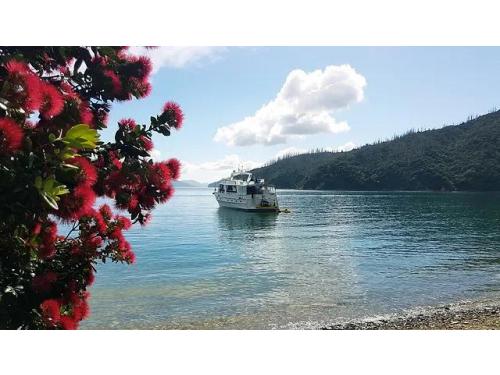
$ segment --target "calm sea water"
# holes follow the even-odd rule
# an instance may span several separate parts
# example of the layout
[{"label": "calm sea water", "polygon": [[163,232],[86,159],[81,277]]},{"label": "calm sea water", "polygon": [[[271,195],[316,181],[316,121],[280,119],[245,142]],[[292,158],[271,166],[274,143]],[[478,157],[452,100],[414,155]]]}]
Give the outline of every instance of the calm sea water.
[{"label": "calm sea water", "polygon": [[99,268],[91,299],[92,316],[82,324],[82,328],[238,328],[242,329],[273,328],[312,328],[334,322],[400,312],[406,309],[460,301],[497,297],[500,293],[500,193],[476,193],[340,192],[283,190],[278,192],[280,205],[291,209],[291,213],[271,214],[242,212],[219,208],[209,188],[177,189],[173,200],[154,211],[154,219],[148,227],[129,230],[128,237],[137,255],[137,263],[133,266],[106,264]]}]

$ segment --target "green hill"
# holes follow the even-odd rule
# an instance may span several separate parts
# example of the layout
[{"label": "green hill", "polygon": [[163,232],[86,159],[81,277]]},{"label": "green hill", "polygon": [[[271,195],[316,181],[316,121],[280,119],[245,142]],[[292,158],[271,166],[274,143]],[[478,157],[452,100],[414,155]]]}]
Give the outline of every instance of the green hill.
[{"label": "green hill", "polygon": [[500,190],[500,110],[467,121],[462,124],[424,131],[413,131],[390,140],[364,146],[348,152],[316,152],[287,157],[260,168],[253,170],[255,174],[280,188],[342,190],[448,190],[485,191]]}]

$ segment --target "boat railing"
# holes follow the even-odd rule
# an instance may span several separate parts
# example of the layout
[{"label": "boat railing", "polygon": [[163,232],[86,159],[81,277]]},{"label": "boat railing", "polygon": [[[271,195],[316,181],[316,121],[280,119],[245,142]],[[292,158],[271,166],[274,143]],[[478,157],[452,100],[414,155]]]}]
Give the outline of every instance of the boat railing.
[{"label": "boat railing", "polygon": [[271,185],[268,185],[266,188],[267,191],[273,194],[276,193],[276,189],[275,186]]}]

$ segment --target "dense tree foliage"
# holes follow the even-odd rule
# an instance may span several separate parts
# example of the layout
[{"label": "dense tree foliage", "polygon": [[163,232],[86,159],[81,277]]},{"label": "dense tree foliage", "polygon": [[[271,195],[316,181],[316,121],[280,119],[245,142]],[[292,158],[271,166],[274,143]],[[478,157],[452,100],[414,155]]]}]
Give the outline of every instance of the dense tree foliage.
[{"label": "dense tree foliage", "polygon": [[[169,199],[173,192],[171,181],[179,177],[179,162],[175,159],[156,163],[149,157],[153,146],[152,137],[155,132],[167,136],[182,125],[183,115],[178,105],[168,101],[159,115],[151,117],[148,124],[138,124],[132,119],[124,119],[119,122],[114,141],[105,143],[99,140],[99,131],[106,127],[111,104],[115,101],[125,101],[146,96],[150,91],[151,62],[145,57],[132,56],[123,47],[0,47],[0,328],[75,328],[88,314],[88,288],[93,282],[96,263],[108,261],[133,263],[135,256],[123,234],[134,222],[146,224],[155,205]],[[118,213],[105,204],[99,207],[95,205],[96,197],[107,197],[115,202]],[[61,222],[71,229],[60,234]]]},{"label": "dense tree foliage", "polygon": [[391,140],[369,145],[347,152],[318,152],[288,157],[253,171],[258,175],[280,188],[350,190],[466,190],[485,191],[500,190],[500,110],[468,121],[456,126],[449,126],[438,129],[407,133]]}]

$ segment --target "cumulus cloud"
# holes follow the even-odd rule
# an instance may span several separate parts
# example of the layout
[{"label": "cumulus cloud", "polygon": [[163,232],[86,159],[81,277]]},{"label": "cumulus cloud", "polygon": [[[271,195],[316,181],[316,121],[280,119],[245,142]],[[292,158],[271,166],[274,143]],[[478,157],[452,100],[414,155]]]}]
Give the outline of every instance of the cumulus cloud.
[{"label": "cumulus cloud", "polygon": [[187,65],[205,60],[211,61],[217,58],[223,50],[223,47],[210,47],[206,46],[196,47],[183,47],[174,46],[170,47],[160,47],[153,49],[148,49],[144,47],[131,47],[129,50],[130,53],[136,55],[145,55],[150,57],[153,63],[153,73],[157,72],[162,67],[181,68]]},{"label": "cumulus cloud", "polygon": [[212,182],[221,178],[229,176],[233,170],[240,168],[248,170],[261,166],[264,163],[255,161],[241,159],[238,155],[234,154],[226,156],[220,160],[198,163],[182,162],[182,175],[183,179],[191,179],[204,182]]},{"label": "cumulus cloud", "polygon": [[307,73],[299,69],[291,71],[288,75],[282,87],[274,99],[262,107],[253,115],[247,117],[240,121],[217,129],[214,140],[233,146],[244,146],[257,144],[270,145],[285,143],[290,137],[321,133],[338,133],[348,131],[350,126],[344,121],[338,121],[331,115],[335,111],[346,108],[355,103],[361,102],[364,97],[365,78],[349,65],[343,65],[337,66],[331,65],[322,70],[317,70]]}]

